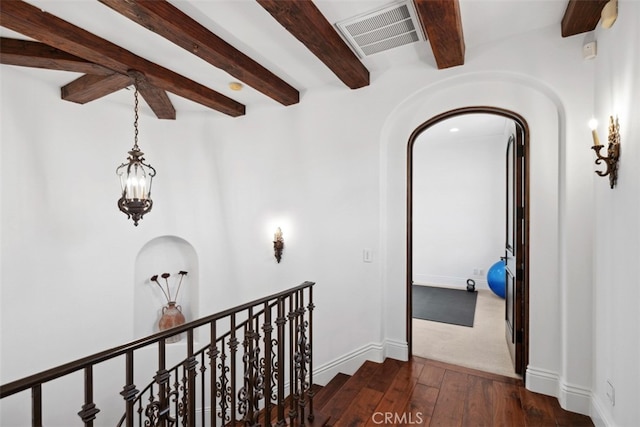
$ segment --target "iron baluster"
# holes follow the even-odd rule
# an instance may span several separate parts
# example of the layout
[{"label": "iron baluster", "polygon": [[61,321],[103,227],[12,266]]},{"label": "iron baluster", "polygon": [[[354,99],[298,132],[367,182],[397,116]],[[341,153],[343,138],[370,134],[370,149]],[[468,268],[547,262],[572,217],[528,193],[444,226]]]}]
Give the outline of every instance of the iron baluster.
[{"label": "iron baluster", "polygon": [[260,335],[258,334],[260,313],[255,314],[252,307],[248,307],[248,317],[244,324],[244,335],[243,344],[244,352],[242,356],[243,365],[244,369],[243,374],[243,386],[238,393],[238,410],[239,414],[244,415],[242,419],[247,426],[254,426],[258,425],[259,407],[259,403],[262,398],[263,378],[260,367]]},{"label": "iron baluster", "polygon": [[210,371],[211,393],[210,399],[211,415],[211,426],[214,427],[217,425],[216,420],[216,406],[218,391],[216,373],[216,363],[219,352],[217,345],[217,339],[216,322],[215,320],[210,323],[210,344],[209,355]]},{"label": "iron baluster", "polygon": [[246,349],[248,350],[246,363],[248,365],[245,371],[248,375],[247,379],[248,391],[248,409],[247,420],[251,426],[255,423],[254,416],[256,413],[254,409],[254,399],[256,391],[255,388],[255,366],[253,362],[254,360],[254,338],[255,332],[253,328],[253,312],[252,308],[249,308],[249,316],[245,335],[245,339],[247,343]]},{"label": "iron baluster", "polygon": [[188,373],[187,378],[188,386],[186,391],[187,397],[188,410],[186,416],[188,421],[187,424],[190,427],[195,427],[196,397],[196,368],[198,363],[194,354],[194,332],[191,328],[187,333],[188,360],[184,363]]},{"label": "iron baluster", "polygon": [[261,350],[260,341],[261,335],[257,332],[260,330],[259,323],[260,315],[256,315],[254,318],[253,335],[253,348],[252,359],[253,369],[252,369],[254,382],[253,389],[253,408],[254,414],[253,419],[254,425],[258,426],[259,411],[260,403],[264,396],[264,377],[260,355]]},{"label": "iron baluster", "polygon": [[152,384],[149,390],[150,392],[148,399],[148,403],[143,410],[142,406],[138,411],[144,412],[145,418],[145,426],[155,426],[159,425],[159,421],[158,421],[160,409],[160,401],[155,399],[154,390],[154,385]]},{"label": "iron baluster", "polygon": [[96,418],[96,414],[101,411],[98,409],[93,401],[93,365],[90,365],[84,368],[84,396],[85,402],[81,410],[78,414],[83,421],[86,427],[93,427],[93,420]]},{"label": "iron baluster", "polygon": [[[158,385],[159,390],[158,393],[157,409],[158,425],[161,427],[166,427],[166,417],[169,411],[169,405],[167,397],[168,392],[167,387],[170,378],[170,374],[166,369],[166,342],[164,338],[158,342],[158,370],[154,379]],[[154,406],[156,402],[152,401],[150,405]]]},{"label": "iron baluster", "polygon": [[[279,382],[280,372],[285,372],[284,370],[279,368],[278,361],[279,355],[283,354],[283,360],[284,358],[284,351],[281,353],[279,351],[279,342],[277,338],[272,338],[271,342],[271,346],[272,351],[269,363],[270,363],[271,375],[270,374],[271,388],[269,391],[269,399],[271,403],[276,405],[276,409],[279,404],[278,396],[279,388],[279,384],[285,380]],[[284,394],[284,387],[283,392]]]},{"label": "iron baluster", "polygon": [[313,404],[314,393],[313,388],[313,354],[312,350],[313,336],[313,311],[315,307],[313,303],[313,287],[309,287],[308,291],[309,293],[308,316],[309,327],[308,330],[308,361],[309,367],[308,371],[310,388],[309,389],[309,413],[308,418],[312,423],[315,418]]},{"label": "iron baluster", "polygon": [[[242,344],[244,349],[242,356],[243,368],[243,385],[238,392],[238,413],[242,416],[242,420],[246,423],[250,421],[250,415],[251,411],[250,406],[250,392],[251,394],[250,373],[251,366],[250,359],[250,331],[249,333],[250,326],[250,322],[244,323],[243,342]],[[253,310],[249,309],[249,319],[251,318]]]},{"label": "iron baluster", "polygon": [[32,411],[32,427],[42,427],[42,388],[40,383],[32,387],[32,405],[31,403]]},{"label": "iron baluster", "polygon": [[227,355],[225,349],[225,340],[223,337],[221,344],[222,351],[220,359],[220,363],[218,366],[220,369],[220,374],[219,383],[217,384],[218,392],[220,399],[220,408],[219,416],[221,419],[223,426],[227,424],[230,419],[230,415],[228,415],[229,409],[229,405],[231,401],[231,395],[229,381],[227,375],[230,369],[226,364]]},{"label": "iron baluster", "polygon": [[176,420],[181,422],[182,427],[188,427],[188,417],[187,419],[188,409],[187,393],[188,387],[188,373],[186,364],[186,360],[181,366],[182,370],[181,383],[178,379],[178,372],[179,368],[175,368],[175,375],[176,379],[175,384],[176,395],[173,397],[175,406]]},{"label": "iron baluster", "polygon": [[285,414],[284,380],[285,348],[285,326],[286,322],[285,311],[285,297],[280,297],[278,300],[278,315],[276,322],[278,333],[278,338],[277,365],[274,370],[277,380],[277,413],[278,411],[277,424],[278,427],[286,425]]},{"label": "iron baluster", "polygon": [[231,370],[230,374],[231,390],[230,394],[231,400],[231,425],[236,426],[236,407],[237,409],[235,392],[236,388],[237,360],[237,347],[239,342],[236,336],[236,315],[235,313],[231,315],[231,336],[229,341]]},{"label": "iron baluster", "polygon": [[[176,366],[169,370],[171,373],[171,377],[173,380],[173,386],[168,390],[167,401],[167,407],[169,408],[167,412],[169,425],[180,425],[181,420],[182,427],[186,427],[185,420],[186,407],[185,400],[185,393],[186,373],[184,363],[179,366]],[[171,416],[171,404],[173,404],[173,416]],[[180,369],[182,369],[182,375],[180,375]]]},{"label": "iron baluster", "polygon": [[297,298],[298,315],[297,320],[297,351],[295,357],[296,374],[299,382],[298,397],[298,403],[301,425],[304,426],[305,422],[306,391],[308,387],[306,382],[307,370],[307,348],[306,329],[308,324],[304,318],[305,309],[304,308],[304,292],[301,290],[296,293],[299,294],[299,301]]},{"label": "iron baluster", "polygon": [[[200,391],[201,389],[200,398],[200,407],[205,409],[206,405],[206,397],[205,393],[206,387],[206,375],[207,365],[205,361],[205,352],[201,352],[200,355]],[[204,410],[202,409],[200,419],[200,425],[204,427],[206,420],[206,415]]]},{"label": "iron baluster", "polygon": [[[294,310],[294,300],[293,295],[289,295],[289,311],[288,315],[289,325],[289,380],[290,387],[289,394],[290,397],[289,402],[289,412],[290,424],[293,425],[296,417],[296,413],[297,401],[296,397],[297,393],[297,379],[296,372],[293,361],[294,361],[295,347],[297,340],[295,336],[297,333],[297,327],[296,316],[297,308]],[[296,294],[296,305],[297,303],[297,292]]]},{"label": "iron baluster", "polygon": [[142,416],[143,412],[142,403],[142,399],[138,399],[138,407],[137,411],[138,415],[138,425],[143,425],[143,420]]},{"label": "iron baluster", "polygon": [[273,328],[271,321],[271,311],[272,309],[268,302],[265,302],[264,307],[264,323],[262,328],[264,333],[264,338],[265,354],[261,364],[261,373],[264,379],[263,390],[263,396],[265,400],[264,414],[264,423],[265,427],[271,427],[271,414],[272,406],[271,397],[272,393],[271,370],[272,340],[271,335]]},{"label": "iron baluster", "polygon": [[134,404],[138,391],[133,383],[134,381],[134,360],[133,351],[128,351],[126,354],[126,372],[125,377],[126,383],[121,394],[125,401],[125,415],[126,427],[133,427],[134,423]]}]

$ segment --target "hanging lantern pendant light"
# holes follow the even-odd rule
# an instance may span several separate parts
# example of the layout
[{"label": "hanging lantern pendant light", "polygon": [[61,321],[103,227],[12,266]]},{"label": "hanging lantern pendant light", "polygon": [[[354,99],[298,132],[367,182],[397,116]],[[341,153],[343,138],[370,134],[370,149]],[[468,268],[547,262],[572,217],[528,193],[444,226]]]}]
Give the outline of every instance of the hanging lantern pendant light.
[{"label": "hanging lantern pendant light", "polygon": [[118,206],[121,211],[134,221],[134,225],[137,226],[142,217],[151,210],[153,203],[150,196],[152,180],[156,173],[155,169],[148,164],[144,163],[144,153],[138,148],[138,78],[136,74],[134,78],[134,98],[135,102],[134,107],[134,145],[131,151],[128,152],[129,156],[126,163],[121,164],[117,169],[116,172],[120,179],[122,191],[122,195],[118,202]]}]

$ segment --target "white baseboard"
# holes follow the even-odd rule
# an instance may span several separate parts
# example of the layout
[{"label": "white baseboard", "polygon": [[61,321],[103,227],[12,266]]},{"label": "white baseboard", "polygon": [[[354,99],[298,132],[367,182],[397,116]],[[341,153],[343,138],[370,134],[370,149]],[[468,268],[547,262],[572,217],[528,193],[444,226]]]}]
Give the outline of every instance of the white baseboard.
[{"label": "white baseboard", "polygon": [[384,344],[384,357],[389,358],[396,359],[402,361],[409,361],[408,344],[405,340],[405,342],[393,340],[386,340]]},{"label": "white baseboard", "polygon": [[394,340],[385,340],[383,344],[377,343],[370,343],[314,369],[313,374],[313,382],[320,385],[324,386],[339,373],[343,373],[352,376],[365,361],[373,361],[379,363],[383,362],[385,358],[391,358],[403,361],[408,361],[408,343]]},{"label": "white baseboard", "polygon": [[557,398],[562,408],[569,411],[591,416],[592,410],[591,411],[593,397],[590,389],[566,383],[560,377],[558,373],[547,370],[529,366],[526,372],[526,388],[534,392],[543,394]]},{"label": "white baseboard", "polygon": [[590,415],[591,411],[591,407],[592,395],[591,390],[579,386],[568,384],[562,381],[560,383],[560,394],[558,397],[561,407],[567,410],[585,415]]},{"label": "white baseboard", "polygon": [[590,415],[595,427],[614,427],[616,424],[609,417],[608,411],[604,411],[605,405],[597,396],[593,395],[591,400]]},{"label": "white baseboard", "polygon": [[534,392],[543,394],[557,398],[559,393],[559,376],[557,373],[543,369],[533,367],[529,365],[526,371],[526,388]]},{"label": "white baseboard", "polygon": [[369,360],[380,363],[384,360],[384,346],[378,343],[370,343],[366,345],[316,368],[313,372],[313,382],[320,385],[324,386],[334,377],[339,373],[350,375],[354,374],[357,370],[365,361]]}]

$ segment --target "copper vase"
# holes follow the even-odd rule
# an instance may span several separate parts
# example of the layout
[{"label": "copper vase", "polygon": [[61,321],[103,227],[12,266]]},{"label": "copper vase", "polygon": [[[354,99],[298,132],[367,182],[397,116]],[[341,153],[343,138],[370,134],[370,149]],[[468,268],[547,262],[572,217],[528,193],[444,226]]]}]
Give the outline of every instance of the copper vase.
[{"label": "copper vase", "polygon": [[[167,305],[162,308],[162,315],[159,321],[158,325],[160,331],[162,331],[176,327],[181,325],[185,323],[186,319],[181,310],[181,305],[176,305],[175,301],[170,301]],[[169,343],[177,342],[181,340],[181,333],[173,336],[166,339],[166,342]]]}]

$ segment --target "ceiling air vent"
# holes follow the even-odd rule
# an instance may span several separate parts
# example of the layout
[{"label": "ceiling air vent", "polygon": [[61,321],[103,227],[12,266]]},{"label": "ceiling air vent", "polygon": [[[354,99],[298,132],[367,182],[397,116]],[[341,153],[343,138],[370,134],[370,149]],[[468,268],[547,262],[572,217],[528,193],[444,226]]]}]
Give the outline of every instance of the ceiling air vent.
[{"label": "ceiling air vent", "polygon": [[419,41],[424,39],[411,1],[392,4],[368,13],[336,23],[336,26],[354,50],[361,58],[367,56],[404,45]]}]

